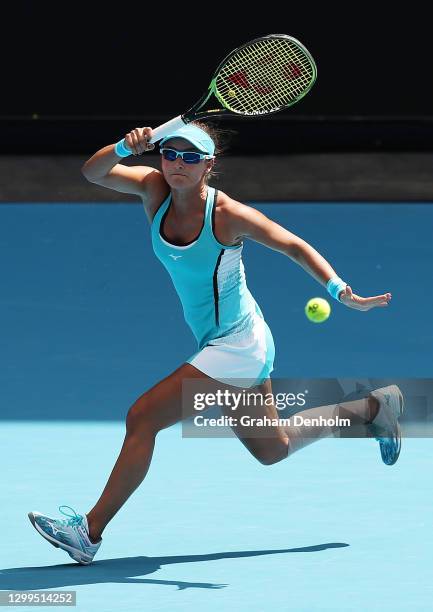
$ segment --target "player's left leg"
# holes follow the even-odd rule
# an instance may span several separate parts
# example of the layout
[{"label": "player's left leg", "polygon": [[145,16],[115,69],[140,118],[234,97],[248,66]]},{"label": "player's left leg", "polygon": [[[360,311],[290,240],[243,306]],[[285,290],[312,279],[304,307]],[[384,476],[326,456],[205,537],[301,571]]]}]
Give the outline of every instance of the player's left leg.
[{"label": "player's left leg", "polygon": [[[371,395],[362,399],[309,409],[301,412],[302,421],[307,424],[289,425],[284,424],[283,418],[273,403],[269,402],[267,398],[272,397],[272,387],[271,380],[267,379],[263,384],[248,390],[250,398],[254,396],[254,401],[248,400],[248,393],[244,394],[247,400],[236,409],[236,424],[231,427],[235,434],[256,459],[265,465],[270,465],[281,460],[312,443],[326,437],[336,437],[340,435],[341,427],[338,423],[343,419],[350,420],[350,427],[360,427],[366,429],[371,422],[376,418],[379,407],[379,402],[377,398]],[[231,406],[224,406],[223,411],[226,416],[235,416]],[[312,427],[307,423],[316,423]],[[264,397],[262,402],[257,398]]]}]

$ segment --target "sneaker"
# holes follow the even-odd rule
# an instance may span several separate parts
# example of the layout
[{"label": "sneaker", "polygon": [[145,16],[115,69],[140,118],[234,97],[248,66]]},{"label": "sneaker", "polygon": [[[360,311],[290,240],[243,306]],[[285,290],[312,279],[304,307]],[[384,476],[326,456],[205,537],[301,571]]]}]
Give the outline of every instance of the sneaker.
[{"label": "sneaker", "polygon": [[375,418],[369,426],[369,429],[379,443],[382,460],[387,465],[391,465],[395,464],[399,456],[401,448],[401,429],[398,420],[403,413],[404,403],[403,396],[398,386],[394,385],[385,387],[372,391],[371,395],[377,399],[379,403],[379,411]]},{"label": "sneaker", "polygon": [[[81,564],[87,565],[91,563],[102,542],[102,537],[96,544],[90,541],[88,524],[86,515],[77,514],[73,509],[68,506],[60,506],[59,509],[61,513],[71,518],[67,519],[68,520],[51,518],[38,512],[29,512],[28,516],[31,522],[37,531],[54,546],[65,550],[76,561]],[[74,515],[63,512],[62,508],[68,508],[74,512]]]}]

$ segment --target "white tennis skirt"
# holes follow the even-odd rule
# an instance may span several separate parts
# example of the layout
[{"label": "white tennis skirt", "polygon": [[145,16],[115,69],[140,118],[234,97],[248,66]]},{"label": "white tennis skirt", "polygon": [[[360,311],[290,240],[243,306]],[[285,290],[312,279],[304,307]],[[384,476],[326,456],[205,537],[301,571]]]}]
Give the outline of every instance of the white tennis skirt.
[{"label": "white tennis skirt", "polygon": [[253,318],[253,324],[242,330],[224,337],[213,339],[202,349],[186,361],[211,378],[229,385],[246,388],[261,384],[268,378],[273,369],[275,350],[272,334],[265,320],[256,313]]}]

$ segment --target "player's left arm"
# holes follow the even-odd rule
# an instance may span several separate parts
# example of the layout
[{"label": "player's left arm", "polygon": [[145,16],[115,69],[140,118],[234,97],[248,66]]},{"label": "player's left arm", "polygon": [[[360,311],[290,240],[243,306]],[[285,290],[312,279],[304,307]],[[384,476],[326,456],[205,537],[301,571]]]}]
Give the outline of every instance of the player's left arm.
[{"label": "player's left arm", "polygon": [[[264,245],[289,257],[300,266],[325,288],[329,280],[338,276],[328,261],[315,249],[307,242],[267,217],[259,211],[249,206],[237,202],[227,208],[235,239],[240,240],[247,238]],[[392,297],[390,293],[364,298],[353,293],[350,286],[346,284],[346,288],[339,296],[340,301],[347,306],[360,310],[368,310],[374,307],[382,307],[387,306]]]}]

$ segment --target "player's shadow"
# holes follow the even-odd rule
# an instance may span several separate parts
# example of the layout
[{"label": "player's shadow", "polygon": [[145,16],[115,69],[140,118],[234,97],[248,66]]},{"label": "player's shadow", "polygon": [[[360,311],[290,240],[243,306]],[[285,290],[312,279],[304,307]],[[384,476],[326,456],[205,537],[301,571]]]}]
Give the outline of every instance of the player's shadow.
[{"label": "player's shadow", "polygon": [[10,568],[0,570],[0,590],[42,590],[102,583],[175,585],[178,589],[197,588],[214,589],[225,588],[226,584],[133,578],[130,576],[141,576],[154,573],[163,566],[172,564],[200,562],[287,553],[300,553],[317,552],[332,548],[347,547],[347,543],[328,543],[319,545],[298,548],[252,551],[224,552],[200,555],[157,557],[149,557],[143,556],[96,561],[88,566],[82,566],[74,562],[60,565],[39,567]]}]

